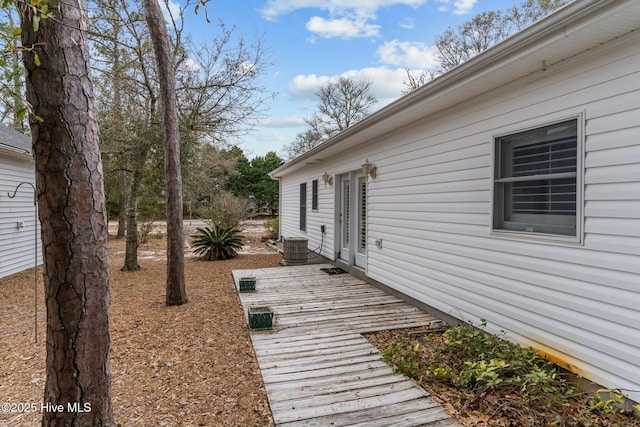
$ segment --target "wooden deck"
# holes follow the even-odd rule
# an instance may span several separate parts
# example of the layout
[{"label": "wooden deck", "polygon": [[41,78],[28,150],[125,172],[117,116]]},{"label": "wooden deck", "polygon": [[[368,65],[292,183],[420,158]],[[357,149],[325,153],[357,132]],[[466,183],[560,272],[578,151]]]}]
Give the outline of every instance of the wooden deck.
[{"label": "wooden deck", "polygon": [[375,348],[361,334],[367,332],[409,327],[426,326],[437,319],[349,274],[329,275],[319,269],[333,266],[316,264],[301,266],[251,270],[235,270],[233,274],[237,289],[240,277],[255,276],[257,280],[256,293],[239,293],[245,312],[252,306],[269,306],[276,313],[273,331],[251,331],[251,337],[263,377],[276,426],[420,426],[441,427],[458,425],[425,391],[403,376],[394,374]]}]

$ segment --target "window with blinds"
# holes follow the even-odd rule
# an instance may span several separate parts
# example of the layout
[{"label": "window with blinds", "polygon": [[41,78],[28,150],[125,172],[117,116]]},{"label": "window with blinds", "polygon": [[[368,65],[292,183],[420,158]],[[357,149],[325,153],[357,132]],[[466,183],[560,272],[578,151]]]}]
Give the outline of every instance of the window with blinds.
[{"label": "window with blinds", "polygon": [[495,140],[496,167],[494,185],[494,228],[501,229],[576,236],[578,188],[577,184],[578,170],[578,120],[570,120],[539,128],[501,137]]}]

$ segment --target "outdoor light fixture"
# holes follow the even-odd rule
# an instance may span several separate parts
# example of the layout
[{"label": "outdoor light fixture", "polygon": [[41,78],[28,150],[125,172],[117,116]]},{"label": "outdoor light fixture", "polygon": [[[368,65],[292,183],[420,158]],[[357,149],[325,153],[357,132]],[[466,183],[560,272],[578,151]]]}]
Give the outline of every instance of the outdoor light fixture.
[{"label": "outdoor light fixture", "polygon": [[367,159],[366,160],[364,164],[362,164],[362,170],[365,176],[366,177],[376,178],[376,166]]},{"label": "outdoor light fixture", "polygon": [[325,170],[325,172],[322,176],[325,186],[326,187],[328,183],[328,185],[332,185],[333,183],[333,179]]}]

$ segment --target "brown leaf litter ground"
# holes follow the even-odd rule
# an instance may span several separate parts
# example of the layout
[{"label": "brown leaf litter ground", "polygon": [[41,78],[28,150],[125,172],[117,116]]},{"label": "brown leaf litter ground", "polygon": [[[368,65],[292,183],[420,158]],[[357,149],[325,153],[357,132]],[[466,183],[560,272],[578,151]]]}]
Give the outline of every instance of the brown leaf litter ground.
[{"label": "brown leaf litter ground", "polygon": [[[111,295],[111,362],[113,406],[117,422],[124,426],[265,426],[273,424],[263,383],[250,340],[244,316],[231,275],[233,269],[277,267],[282,257],[261,245],[259,236],[250,236],[250,244],[238,258],[226,261],[206,262],[193,257],[186,258],[186,286],[189,302],[180,307],[166,307],[165,302],[165,278],[164,239],[153,239],[141,249],[139,261],[143,269],[137,272],[120,272],[124,257],[124,239],[110,239]],[[0,279],[0,350],[0,403],[35,404],[39,407],[42,400],[45,377],[45,352],[46,320],[41,272],[38,281],[38,342],[34,344],[34,270],[27,271]],[[40,424],[40,413],[0,412],[0,426],[35,426]]]}]

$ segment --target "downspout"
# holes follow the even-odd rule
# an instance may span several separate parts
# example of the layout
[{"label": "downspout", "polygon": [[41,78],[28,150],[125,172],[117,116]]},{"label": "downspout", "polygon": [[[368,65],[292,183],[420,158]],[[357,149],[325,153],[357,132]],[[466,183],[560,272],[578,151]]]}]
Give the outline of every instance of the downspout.
[{"label": "downspout", "polygon": [[282,227],[282,215],[283,203],[282,205],[283,200],[282,193],[283,195],[282,184],[282,180],[280,177],[274,178],[272,176],[272,179],[276,179],[278,181],[279,191],[278,215],[278,237],[277,241],[279,242],[282,241],[281,233]]}]

